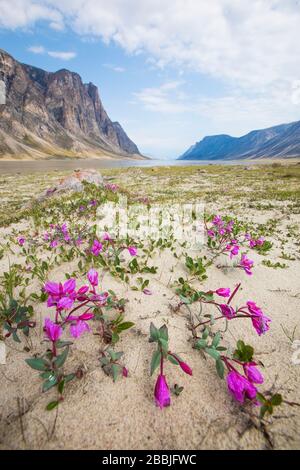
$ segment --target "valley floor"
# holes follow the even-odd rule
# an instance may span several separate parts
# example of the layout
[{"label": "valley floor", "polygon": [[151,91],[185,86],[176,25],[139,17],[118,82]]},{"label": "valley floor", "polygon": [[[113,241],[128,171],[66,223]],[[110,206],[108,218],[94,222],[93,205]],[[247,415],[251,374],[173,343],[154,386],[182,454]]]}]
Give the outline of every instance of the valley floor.
[{"label": "valley floor", "polygon": [[[102,282],[102,290],[114,290],[118,297],[128,299],[125,309],[126,320],[134,322],[135,326],[122,334],[116,349],[124,352],[124,361],[129,372],[128,377],[118,379],[115,384],[110,377],[105,375],[99,364],[99,355],[105,345],[97,334],[85,334],[72,345],[68,367],[79,367],[83,373],[82,379],[72,381],[66,388],[64,401],[54,410],[45,412],[45,407],[56,395],[54,389],[42,394],[40,374],[27,366],[25,359],[41,353],[45,346],[42,320],[51,313],[45,302],[33,297],[27,302],[32,305],[37,326],[32,330],[28,341],[14,342],[11,336],[5,340],[7,354],[5,366],[0,364],[1,387],[0,394],[0,449],[228,449],[295,449],[300,447],[300,406],[282,406],[262,425],[230,397],[225,383],[216,375],[214,362],[192,347],[188,312],[184,307],[177,309],[176,280],[189,277],[184,260],[184,248],[174,244],[172,251],[167,247],[153,251],[149,264],[158,268],[155,273],[133,273],[128,284],[106,272]],[[234,347],[237,339],[241,338],[255,347],[256,356],[264,365],[265,382],[262,388],[281,394],[290,402],[300,402],[300,365],[293,361],[300,334],[300,164],[291,162],[260,165],[228,166],[223,165],[108,169],[100,170],[106,182],[117,186],[132,202],[143,200],[151,203],[190,202],[197,200],[203,202],[207,213],[235,217],[274,245],[264,254],[249,249],[249,256],[255,263],[252,276],[231,267],[227,257],[221,255],[217,262],[207,268],[207,280],[191,279],[194,289],[208,291],[223,287],[233,287],[242,281],[242,288],[237,295],[236,304],[253,299],[272,320],[269,332],[259,337],[247,322],[229,322],[226,341]],[[38,194],[53,185],[66,171],[51,171],[25,174],[7,173],[0,176],[1,205],[0,210],[0,298],[7,296],[7,272],[14,266],[17,279],[12,280],[14,295],[22,299],[41,292],[42,280],[65,281],[65,273],[74,274],[84,283],[87,266],[78,265],[83,254],[60,247],[53,250],[30,247],[31,261],[26,243],[37,238],[50,225],[65,222],[75,230],[76,224],[89,226],[96,216],[87,210],[88,200],[84,194],[62,199],[54,199],[44,206],[27,204]],[[151,356],[155,346],[148,342],[150,321],[159,326],[165,323],[169,328],[170,346],[193,368],[193,376],[185,375],[170,363],[165,368],[170,385],[178,384],[185,388],[179,396],[172,395],[172,406],[161,410],[155,406],[153,396],[156,375],[149,376]],[[149,280],[150,296],[130,287],[139,285],[138,277]],[[146,254],[140,245],[137,259],[146,262]],[[191,256],[209,256],[208,247]],[[21,248],[16,241],[21,234],[27,240]],[[113,200],[117,194],[106,191],[105,198]],[[90,188],[88,197],[101,197]]]}]

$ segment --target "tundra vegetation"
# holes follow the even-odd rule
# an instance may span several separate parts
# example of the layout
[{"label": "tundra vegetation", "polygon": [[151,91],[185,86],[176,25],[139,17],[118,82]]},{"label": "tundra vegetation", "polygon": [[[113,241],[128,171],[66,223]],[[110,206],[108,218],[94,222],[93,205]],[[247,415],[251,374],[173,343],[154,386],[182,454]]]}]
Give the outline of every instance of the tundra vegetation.
[{"label": "tundra vegetation", "polygon": [[[299,437],[295,431],[300,419],[297,392],[299,372],[291,360],[291,347],[297,338],[298,319],[294,313],[299,306],[300,214],[300,165],[292,163],[283,165],[157,167],[102,170],[106,182],[103,187],[86,183],[83,192],[63,195],[32,203],[34,196],[51,186],[64,172],[5,175],[1,176],[1,245],[0,308],[1,338],[7,349],[6,365],[1,365],[3,392],[0,441],[3,448],[54,448],[65,429],[80,428],[80,418],[76,419],[76,409],[88,407],[103,418],[102,426],[106,433],[115,433],[109,427],[117,417],[131,415],[130,407],[151,421],[151,406],[157,406],[157,427],[167,419],[171,428],[183,409],[191,408],[187,415],[190,419],[199,396],[211,415],[208,419],[198,411],[192,425],[198,435],[189,441],[188,421],[175,439],[179,447],[205,447],[209,430],[233,436],[231,443],[216,443],[213,437],[206,444],[211,447],[296,447]],[[205,244],[196,252],[171,236],[141,241],[133,238],[115,238],[104,224],[100,236],[97,209],[108,201],[117,202],[121,195],[126,195],[130,204],[181,203],[199,200],[205,204]],[[145,439],[139,427],[133,445],[127,436],[121,445],[171,447],[172,431],[165,442],[155,443],[153,435]],[[100,436],[91,446],[106,447],[108,441]],[[121,386],[132,396],[127,410],[121,403],[128,398]],[[104,419],[101,409],[101,396],[109,410]],[[63,441],[62,447],[79,445]],[[153,405],[147,390],[153,390]],[[214,406],[218,419],[212,419]],[[69,422],[72,408],[75,417]],[[108,400],[114,404],[110,410]]]}]

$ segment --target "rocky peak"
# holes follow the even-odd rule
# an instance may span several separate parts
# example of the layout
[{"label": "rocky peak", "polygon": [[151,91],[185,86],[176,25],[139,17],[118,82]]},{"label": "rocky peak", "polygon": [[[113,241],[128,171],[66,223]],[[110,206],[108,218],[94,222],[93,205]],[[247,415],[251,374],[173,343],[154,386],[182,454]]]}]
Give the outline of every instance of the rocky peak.
[{"label": "rocky peak", "polygon": [[4,51],[0,50],[0,74],[6,85],[6,105],[0,105],[0,154],[35,153],[36,158],[40,154],[46,154],[93,156],[110,154],[125,155],[139,154],[138,148],[129,138],[119,123],[113,123],[108,116],[103,106],[96,86],[92,83],[84,84],[79,74],[63,69],[53,72],[48,72],[33,66],[20,63]]}]

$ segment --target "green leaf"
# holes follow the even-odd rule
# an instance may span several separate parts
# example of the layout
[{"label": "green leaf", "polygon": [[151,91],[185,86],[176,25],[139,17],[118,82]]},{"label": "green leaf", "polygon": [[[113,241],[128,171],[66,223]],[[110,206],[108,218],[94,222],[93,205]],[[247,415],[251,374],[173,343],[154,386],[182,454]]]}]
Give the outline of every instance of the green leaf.
[{"label": "green leaf", "polygon": [[205,339],[199,339],[195,344],[194,348],[195,347],[197,349],[203,349],[207,347],[207,343]]},{"label": "green leaf", "polygon": [[42,371],[46,371],[48,367],[48,365],[46,361],[44,359],[40,358],[32,358],[28,359],[25,359],[25,362],[32,368],[36,370]]},{"label": "green leaf", "polygon": [[152,322],[151,321],[150,328],[150,338],[152,341],[153,342],[157,341],[159,337],[159,332],[158,330]]},{"label": "green leaf", "polygon": [[166,325],[163,325],[159,330],[159,337],[162,339],[166,341],[168,341],[169,337],[168,339],[168,329]]},{"label": "green leaf", "polygon": [[62,394],[64,389],[65,384],[65,380],[64,379],[60,381],[58,385],[58,390],[60,394]]},{"label": "green leaf", "polygon": [[154,375],[153,374],[156,369],[160,364],[161,358],[161,354],[160,350],[157,350],[153,352],[152,358],[151,362],[150,375]]},{"label": "green leaf", "polygon": [[217,332],[214,337],[212,342],[212,346],[215,347],[217,347],[221,339],[221,333],[219,332]]},{"label": "green leaf", "polygon": [[169,353],[167,357],[170,362],[175,365],[179,365],[179,361],[176,359],[177,358],[171,355]]},{"label": "green leaf", "polygon": [[127,321],[129,322],[124,322],[118,325],[117,330],[119,332],[126,330],[134,326],[135,324],[132,322],[131,322]]},{"label": "green leaf", "polygon": [[257,391],[256,397],[261,404],[265,404],[267,401],[263,394],[262,394],[258,392]]},{"label": "green leaf", "polygon": [[168,341],[163,338],[160,337],[158,342],[159,342],[160,345],[164,353],[167,353],[168,351]]},{"label": "green leaf", "polygon": [[113,379],[113,380],[115,383],[121,370],[121,366],[118,364],[112,364],[111,367]]},{"label": "green leaf", "polygon": [[61,354],[58,356],[57,357],[54,362],[55,362],[56,367],[58,368],[62,367],[68,355],[69,349],[69,347],[66,347],[62,354]]},{"label": "green leaf", "polygon": [[71,374],[67,374],[64,379],[65,381],[65,383],[67,383],[75,378],[76,374],[75,376],[75,373],[69,373]]},{"label": "green leaf", "polygon": [[273,406],[277,406],[281,405],[282,401],[282,395],[280,394],[274,394],[271,399],[270,401]]},{"label": "green leaf", "polygon": [[205,339],[203,340],[207,339],[208,335],[209,337],[209,329],[206,327],[203,332],[202,335],[202,339]]},{"label": "green leaf", "polygon": [[113,344],[116,344],[119,340],[120,338],[117,332],[115,330],[112,334],[112,338],[111,340]]},{"label": "green leaf", "polygon": [[225,378],[224,377],[224,371],[225,369],[223,361],[221,359],[217,359],[219,360],[216,360],[216,369],[218,374],[221,379]]},{"label": "green leaf", "polygon": [[57,378],[53,375],[47,380],[43,383],[42,388],[43,392],[45,392],[47,391],[57,384]]},{"label": "green leaf", "polygon": [[59,402],[57,401],[52,401],[51,403],[50,401],[46,407],[46,410],[50,411],[54,409],[54,408],[58,406]]},{"label": "green leaf", "polygon": [[215,349],[207,347],[206,349],[205,347],[205,352],[210,355],[213,359],[218,360],[220,357],[220,353]]}]

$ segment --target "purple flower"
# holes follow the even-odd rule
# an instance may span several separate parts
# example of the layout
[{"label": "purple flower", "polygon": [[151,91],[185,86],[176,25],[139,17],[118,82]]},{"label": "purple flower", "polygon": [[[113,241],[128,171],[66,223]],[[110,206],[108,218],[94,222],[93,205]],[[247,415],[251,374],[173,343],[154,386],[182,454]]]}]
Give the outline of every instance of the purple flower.
[{"label": "purple flower", "polygon": [[224,224],[224,223],[221,217],[217,215],[215,216],[214,217],[212,221],[213,224],[217,226],[223,226]]},{"label": "purple flower", "polygon": [[137,254],[137,248],[133,246],[128,246],[127,248],[131,256],[136,256]]},{"label": "purple flower", "polygon": [[152,291],[146,288],[144,290],[143,288],[143,293],[146,295],[152,295],[153,294]]},{"label": "purple flower", "polygon": [[80,337],[84,332],[89,331],[90,331],[90,328],[87,322],[85,321],[79,320],[74,324],[70,326],[70,332],[73,337],[76,338]]},{"label": "purple flower", "polygon": [[44,241],[49,241],[50,237],[50,234],[46,231],[45,233],[44,231],[43,237]]},{"label": "purple flower", "polygon": [[207,235],[209,238],[213,238],[215,235],[214,231],[212,229],[208,229],[210,230],[207,230]]},{"label": "purple flower", "polygon": [[164,375],[160,374],[159,375],[156,382],[154,394],[156,403],[157,407],[158,406],[162,409],[163,407],[170,406],[170,393],[169,388]]},{"label": "purple flower", "polygon": [[217,295],[224,297],[229,297],[231,292],[230,289],[231,288],[220,288],[215,291]]},{"label": "purple flower", "polygon": [[240,403],[244,403],[246,397],[252,400],[256,397],[257,390],[253,384],[243,376],[237,372],[232,370],[228,373],[227,378],[227,385],[230,392],[236,400],[240,402]]},{"label": "purple flower", "polygon": [[182,361],[178,360],[178,359],[179,358],[175,358],[177,359],[179,363],[179,365],[183,371],[187,374],[192,376],[193,374],[192,375],[192,370],[188,364]]},{"label": "purple flower", "polygon": [[110,235],[106,232],[103,234],[102,240],[105,241],[112,241],[112,239]]},{"label": "purple flower", "polygon": [[88,279],[91,285],[94,287],[98,286],[98,272],[94,269],[90,269],[87,274]]},{"label": "purple flower", "polygon": [[47,302],[48,307],[56,306],[58,310],[62,310],[71,308],[76,298],[76,294],[75,290],[76,286],[76,281],[72,278],[68,280],[63,284],[61,283],[47,282],[44,287],[45,291],[49,294]]},{"label": "purple flower", "polygon": [[50,247],[53,248],[54,248],[58,246],[58,241],[57,240],[53,240],[52,242],[51,240]]},{"label": "purple flower", "polygon": [[91,251],[92,252],[94,256],[98,256],[99,254],[102,250],[103,246],[101,242],[100,242],[96,239],[95,239],[92,246]]},{"label": "purple flower", "polygon": [[221,310],[223,316],[224,316],[228,319],[232,319],[235,315],[236,313],[234,309],[230,305],[224,304],[220,304],[219,306]]},{"label": "purple flower", "polygon": [[97,204],[97,200],[93,199],[91,200],[90,201],[90,205],[92,206],[96,206]]},{"label": "purple flower", "polygon": [[126,377],[127,379],[128,375],[128,369],[125,367],[123,367],[122,372],[123,377]]},{"label": "purple flower", "polygon": [[20,246],[23,246],[26,240],[24,237],[19,237],[18,236],[17,241]]},{"label": "purple flower", "polygon": [[44,324],[45,333],[50,341],[55,342],[59,339],[62,333],[62,327],[54,323],[48,318],[46,318]]},{"label": "purple flower", "polygon": [[265,333],[269,330],[269,324],[271,321],[271,319],[263,314],[262,310],[254,303],[256,302],[248,301],[247,304],[248,310],[251,316],[252,323],[259,336]]},{"label": "purple flower", "polygon": [[240,247],[238,245],[234,245],[230,252],[230,258],[232,258],[234,256],[238,255]]},{"label": "purple flower", "polygon": [[254,261],[250,259],[244,254],[241,258],[240,263],[238,266],[244,269],[244,270],[248,275],[252,275],[252,273],[251,269],[253,268],[254,262]]},{"label": "purple flower", "polygon": [[257,370],[256,364],[255,362],[251,362],[249,363],[245,363],[243,366],[245,374],[249,381],[253,383],[262,384],[264,381],[264,379],[262,375],[258,369]]}]

